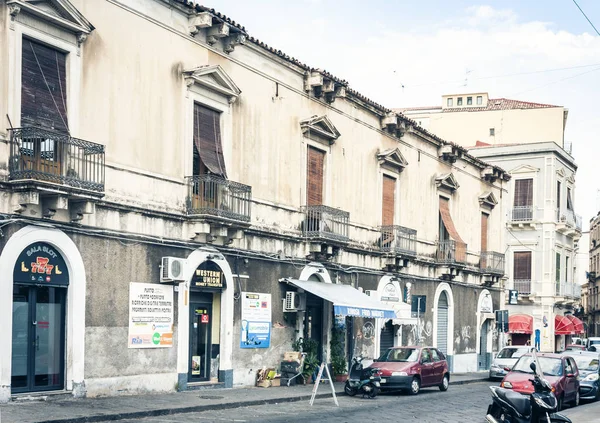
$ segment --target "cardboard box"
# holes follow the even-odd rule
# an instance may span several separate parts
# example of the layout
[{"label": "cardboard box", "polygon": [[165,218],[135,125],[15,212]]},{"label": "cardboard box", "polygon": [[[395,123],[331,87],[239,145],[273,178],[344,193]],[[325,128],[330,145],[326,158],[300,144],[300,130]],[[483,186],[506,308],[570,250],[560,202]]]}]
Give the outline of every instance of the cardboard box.
[{"label": "cardboard box", "polygon": [[267,388],[272,386],[272,380],[263,380],[259,382],[257,382],[256,386],[258,387],[262,387]]},{"label": "cardboard box", "polygon": [[301,353],[299,352],[285,352],[283,361],[295,361],[300,362],[301,358]]},{"label": "cardboard box", "polygon": [[280,378],[276,378],[272,380],[271,381],[271,386],[275,387],[279,387],[280,385],[280,380],[281,382]]}]

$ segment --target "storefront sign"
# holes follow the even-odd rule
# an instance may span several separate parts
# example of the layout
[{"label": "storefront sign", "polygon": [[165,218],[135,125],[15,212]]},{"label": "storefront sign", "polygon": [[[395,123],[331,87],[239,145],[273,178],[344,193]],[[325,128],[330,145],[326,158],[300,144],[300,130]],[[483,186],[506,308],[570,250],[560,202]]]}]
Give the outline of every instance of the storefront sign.
[{"label": "storefront sign", "polygon": [[57,286],[68,286],[69,282],[69,276],[67,267],[62,255],[55,250],[51,245],[42,242],[38,242],[30,245],[21,252],[15,264],[13,275],[14,283],[20,283]]},{"label": "storefront sign", "polygon": [[215,262],[209,260],[200,264],[194,272],[191,282],[191,288],[206,290],[219,291],[226,288],[225,278],[221,269]]},{"label": "storefront sign", "polygon": [[395,285],[391,282],[388,282],[384,287],[381,297],[381,301],[394,302],[399,302],[400,300],[400,293]]},{"label": "storefront sign", "polygon": [[240,348],[268,348],[270,344],[271,316],[271,294],[242,292],[241,335]]},{"label": "storefront sign", "polygon": [[153,348],[172,347],[173,343],[173,287],[165,285],[132,282],[130,285],[129,325],[128,348]]},{"label": "storefront sign", "polygon": [[512,305],[517,305],[518,303],[518,291],[516,290],[509,290],[509,304]]},{"label": "storefront sign", "polygon": [[480,308],[480,312],[483,313],[492,313],[493,309],[493,304],[491,296],[488,294],[482,298]]}]

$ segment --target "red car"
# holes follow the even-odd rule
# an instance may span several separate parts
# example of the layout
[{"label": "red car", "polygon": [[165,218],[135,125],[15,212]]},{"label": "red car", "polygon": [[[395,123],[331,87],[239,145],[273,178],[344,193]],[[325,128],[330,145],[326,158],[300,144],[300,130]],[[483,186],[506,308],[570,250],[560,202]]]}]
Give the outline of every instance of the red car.
[{"label": "red car", "polygon": [[[567,355],[544,353],[537,354],[544,376],[552,386],[552,389],[558,401],[558,410],[561,410],[564,403],[568,403],[572,406],[579,405],[580,398],[579,387],[580,384],[578,379],[579,373],[575,360],[571,357]],[[531,381],[533,377],[533,372],[530,367],[532,360],[531,354],[527,354],[520,357],[511,370],[504,378],[501,383],[502,387],[524,394],[529,394],[533,392],[534,388]]]},{"label": "red car", "polygon": [[377,359],[370,367],[380,368],[381,384],[381,390],[407,390],[414,395],[418,394],[422,387],[438,386],[441,391],[447,391],[449,384],[450,374],[445,356],[441,351],[431,347],[408,346],[390,348]]}]

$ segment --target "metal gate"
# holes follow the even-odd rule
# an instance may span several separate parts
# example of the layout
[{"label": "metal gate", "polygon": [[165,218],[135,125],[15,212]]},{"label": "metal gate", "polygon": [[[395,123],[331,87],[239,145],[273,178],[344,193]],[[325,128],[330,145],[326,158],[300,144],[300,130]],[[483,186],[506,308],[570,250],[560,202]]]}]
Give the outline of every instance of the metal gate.
[{"label": "metal gate", "polygon": [[380,336],[380,356],[388,349],[394,346],[394,327],[391,319],[386,322],[381,331]]},{"label": "metal gate", "polygon": [[490,365],[489,360],[488,348],[488,344],[487,339],[488,341],[489,324],[490,320],[485,320],[482,325],[481,329],[480,340],[480,351],[478,357],[478,370],[488,370]]},{"label": "metal gate", "polygon": [[448,328],[448,302],[447,295],[443,290],[438,300],[437,313],[437,348],[445,354],[447,354]]}]

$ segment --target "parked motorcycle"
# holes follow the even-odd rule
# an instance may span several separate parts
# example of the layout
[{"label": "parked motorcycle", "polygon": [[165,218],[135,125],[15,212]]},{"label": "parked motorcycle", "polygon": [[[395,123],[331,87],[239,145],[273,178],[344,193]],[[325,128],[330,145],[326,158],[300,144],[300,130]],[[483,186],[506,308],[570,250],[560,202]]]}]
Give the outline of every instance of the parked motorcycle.
[{"label": "parked motorcycle", "polygon": [[378,376],[379,370],[378,368],[363,368],[362,362],[363,356],[353,357],[348,378],[344,388],[345,393],[350,396],[355,396],[358,392],[362,393],[363,397],[374,398],[379,394],[381,377]]},{"label": "parked motorcycle", "polygon": [[488,408],[486,420],[491,423],[571,423],[571,420],[562,414],[556,413],[558,406],[558,402],[552,390],[551,384],[545,379],[536,353],[536,349],[532,348],[531,352],[533,360],[529,367],[533,370],[533,375],[534,379],[530,380],[534,387],[534,392],[528,396],[514,391],[496,386],[491,386],[492,396],[492,403]]}]

